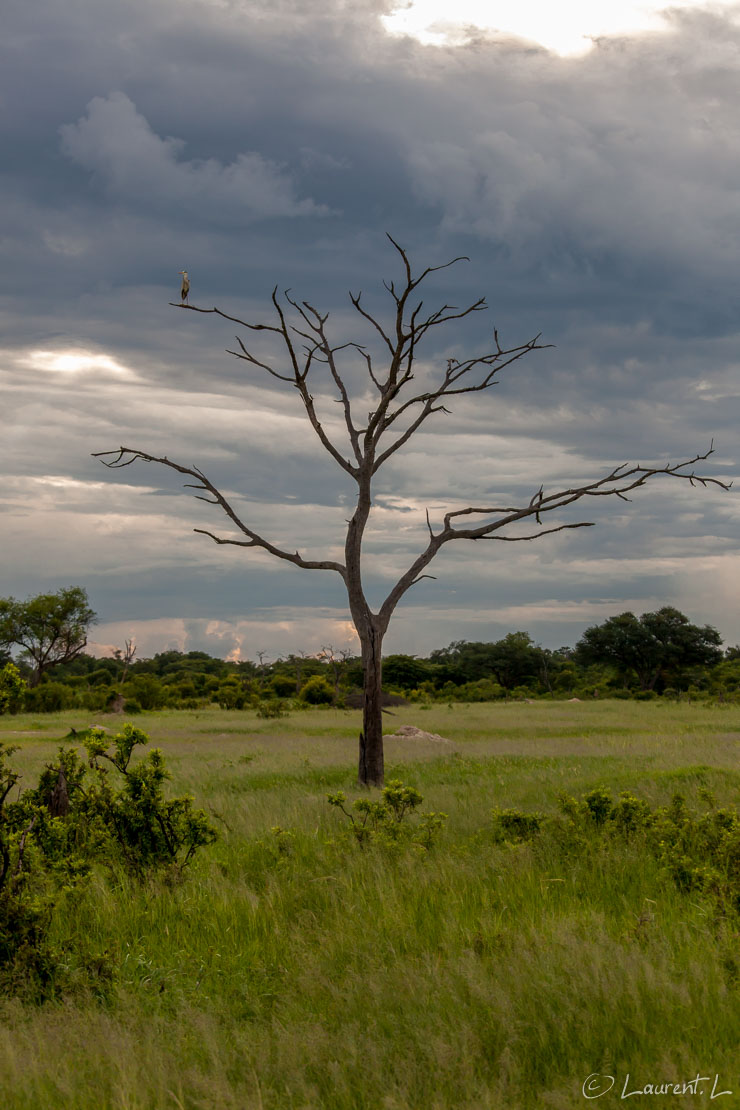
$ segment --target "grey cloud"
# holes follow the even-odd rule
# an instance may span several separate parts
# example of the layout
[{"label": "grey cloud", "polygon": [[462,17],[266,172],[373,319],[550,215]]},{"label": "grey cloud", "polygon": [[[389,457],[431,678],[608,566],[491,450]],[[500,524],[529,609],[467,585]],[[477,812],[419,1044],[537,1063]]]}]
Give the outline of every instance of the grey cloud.
[{"label": "grey cloud", "polygon": [[[434,277],[428,303],[489,297],[492,310],[426,347],[420,382],[453,355],[489,348],[493,323],[514,343],[540,330],[556,347],[512,368],[490,395],[458,404],[380,475],[367,578],[378,594],[425,540],[424,512],[490,495],[530,496],[539,483],[588,478],[617,462],[675,459],[718,442],[708,471],[730,477],[737,472],[737,336],[738,28],[731,18],[702,12],[675,14],[669,34],[604,41],[585,58],[564,61],[535,49],[478,38],[467,46],[438,50],[383,35],[377,17],[388,4],[295,2],[271,5],[125,0],[113,7],[74,0],[62,7],[11,4],[0,52],[0,81],[24,110],[4,115],[8,171],[0,182],[3,405],[10,425],[0,448],[5,497],[2,573],[6,591],[21,594],[84,577],[107,620],[161,616],[192,622],[182,634],[211,644],[201,620],[266,619],[285,601],[303,631],[317,618],[313,606],[344,604],[330,580],[241,558],[191,536],[194,523],[219,529],[206,507],[185,499],[175,479],[144,465],[109,475],[88,454],[125,441],[203,466],[278,538],[316,551],[345,517],[350,488],[303,424],[296,398],[223,353],[236,330],[222,321],[172,309],[180,268],[191,271],[194,303],[265,322],[275,283],[331,311],[339,340],[368,338],[347,310],[346,289],[363,287],[369,305],[389,307],[379,280],[398,271],[382,232],[394,232],[421,266],[467,252],[473,262]],[[672,602],[737,639],[737,512],[734,499],[663,487],[627,506],[600,507],[597,529],[489,555],[459,545],[434,568],[440,580],[413,588],[389,647],[422,651],[452,639],[505,633],[515,622],[558,646],[598,613]],[[99,360],[71,374],[27,362],[38,351],[90,350]],[[313,388],[329,425],[338,418],[333,396],[317,377]],[[284,651],[296,647],[296,631],[284,631]],[[352,371],[362,413],[367,401]],[[117,377],[106,358],[130,371]]]},{"label": "grey cloud", "polygon": [[76,123],[60,127],[63,151],[81,166],[93,172],[113,198],[127,204],[146,203],[199,212],[200,218],[238,226],[257,219],[327,214],[328,209],[310,199],[298,199],[293,182],[278,165],[254,151],[239,154],[231,164],[223,165],[215,159],[184,160],[185,140],[158,137],[125,93],[113,92],[107,98],[95,97],[88,106],[87,114]]}]

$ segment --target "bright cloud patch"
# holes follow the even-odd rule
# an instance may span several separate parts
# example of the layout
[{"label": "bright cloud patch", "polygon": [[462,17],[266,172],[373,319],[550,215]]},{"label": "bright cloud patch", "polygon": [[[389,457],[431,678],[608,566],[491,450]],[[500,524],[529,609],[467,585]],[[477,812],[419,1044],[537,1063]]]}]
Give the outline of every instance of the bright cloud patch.
[{"label": "bright cloud patch", "polygon": [[41,371],[64,374],[76,374],[82,372],[112,374],[119,377],[131,378],[136,376],[133,371],[111,356],[82,349],[54,350],[43,350],[39,349],[31,351],[20,360],[22,365]]},{"label": "bright cloud patch", "polygon": [[[631,0],[571,0],[566,4],[553,4],[547,0],[457,0],[453,15],[446,0],[416,0],[411,4],[399,8],[383,19],[384,26],[392,33],[413,35],[425,44],[441,46],[459,40],[463,27],[474,27],[535,42],[558,54],[569,55],[584,53],[591,47],[594,39],[601,36],[658,30],[665,26],[664,4]],[[672,0],[671,9],[698,7],[694,0]]]}]

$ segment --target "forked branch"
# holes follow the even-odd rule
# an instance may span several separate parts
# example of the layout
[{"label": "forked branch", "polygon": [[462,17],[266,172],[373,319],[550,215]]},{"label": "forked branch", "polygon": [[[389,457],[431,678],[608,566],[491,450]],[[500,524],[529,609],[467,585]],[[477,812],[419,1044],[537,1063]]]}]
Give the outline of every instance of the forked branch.
[{"label": "forked branch", "polygon": [[[413,381],[418,347],[432,329],[487,309],[486,299],[482,297],[462,308],[446,303],[431,311],[424,309],[424,300],[416,300],[418,287],[431,275],[469,258],[461,255],[441,265],[427,267],[415,277],[406,251],[389,234],[388,239],[401,258],[404,280],[397,286],[395,282],[383,282],[393,302],[391,320],[383,322],[361,303],[362,293],[349,293],[351,303],[360,316],[374,329],[388,355],[387,369],[380,374],[367,347],[356,342],[332,344],[327,329],[329,314],[321,312],[308,301],[295,299],[287,289],[282,295],[297,323],[291,323],[275,286],[271,296],[276,322],[269,324],[254,324],[219,309],[170,302],[176,307],[205,314],[213,314],[253,331],[270,333],[281,338],[288,364],[276,365],[270,359],[254,353],[240,337],[236,337],[237,348],[227,350],[230,355],[267,373],[270,377],[293,386],[298,391],[311,424],[325,449],[345,472],[359,483],[373,475],[386,460],[403,446],[432,414],[448,412],[443,399],[489,389],[499,372],[532,351],[544,348],[539,336],[510,348],[503,347],[494,329],[494,350],[465,360],[448,359],[445,373],[432,387],[404,397],[405,388]],[[319,419],[308,381],[315,366],[327,366],[331,386],[339,393],[336,399],[342,408],[352,461],[338,443],[331,439]],[[366,362],[368,377],[379,395],[377,405],[362,428],[354,418],[352,403],[338,356],[351,347]],[[395,423],[408,412],[410,420],[407,426],[381,448],[381,441]]]},{"label": "forked branch", "polygon": [[104,465],[111,469],[119,469],[130,465],[138,460],[160,464],[177,472],[195,479],[195,483],[185,483],[185,488],[200,490],[211,495],[194,494],[199,499],[219,506],[246,539],[219,537],[209,531],[197,528],[193,531],[210,536],[216,543],[251,548],[262,548],[277,558],[290,562],[303,569],[336,571],[342,578],[346,579],[346,570],[343,564],[329,560],[306,560],[297,552],[290,552],[273,544],[243,522],[223,493],[213,484],[199,468],[183,466],[165,457],[157,457],[142,451],[122,446],[116,450],[93,453],[93,457],[100,458]]},{"label": "forked branch", "polygon": [[[661,476],[687,481],[692,485],[713,486],[726,490],[733,484],[686,469],[706,460],[714,453],[713,443],[708,450],[684,461],[659,467],[651,467],[620,465],[603,477],[579,486],[546,495],[542,486],[524,506],[467,507],[444,513],[442,529],[434,533],[427,511],[426,520],[430,538],[427,546],[392,589],[382,606],[379,615],[382,627],[386,627],[395,608],[407,590],[424,576],[423,572],[443,545],[454,540],[497,540],[507,542],[531,541],[556,532],[594,526],[594,522],[586,521],[561,524],[532,533],[518,535],[500,534],[503,530],[533,517],[541,524],[541,514],[565,508],[585,498],[614,496],[628,501],[627,493],[641,487],[653,478]],[[452,522],[462,517],[477,515],[494,517],[474,527],[455,527]]]}]

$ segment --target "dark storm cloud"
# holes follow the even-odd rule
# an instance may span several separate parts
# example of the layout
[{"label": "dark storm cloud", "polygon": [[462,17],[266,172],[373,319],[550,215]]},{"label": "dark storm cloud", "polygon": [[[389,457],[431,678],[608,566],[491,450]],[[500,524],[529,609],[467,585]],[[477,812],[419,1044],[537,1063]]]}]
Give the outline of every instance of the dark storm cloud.
[{"label": "dark storm cloud", "polygon": [[[507,341],[520,342],[538,330],[556,346],[511,369],[491,396],[459,404],[381,475],[369,579],[378,595],[425,541],[424,513],[490,496],[528,497],[541,484],[587,479],[617,462],[675,459],[718,443],[707,472],[730,476],[737,471],[737,374],[740,139],[737,112],[740,30],[729,16],[702,10],[672,14],[666,33],[602,41],[588,56],[564,60],[531,46],[477,36],[461,47],[438,49],[384,35],[378,17],[389,4],[130,2],[110,6],[75,0],[65,5],[10,5],[0,52],[6,167],[0,179],[4,406],[13,424],[0,449],[5,488],[4,592],[24,593],[73,579],[92,582],[99,609],[120,622],[126,613],[187,619],[190,637],[222,636],[192,622],[249,617],[260,627],[279,603],[315,615],[321,605],[342,615],[332,586],[287,569],[235,560],[190,532],[203,507],[177,496],[178,483],[142,465],[112,476],[88,455],[124,441],[205,467],[277,540],[317,552],[338,541],[351,489],[313,440],[291,392],[223,353],[236,330],[225,322],[172,309],[182,268],[190,270],[195,304],[218,305],[245,319],[269,320],[269,293],[275,283],[331,311],[338,338],[368,339],[347,305],[346,289],[363,288],[369,306],[389,308],[379,280],[398,269],[384,230],[402,239],[422,266],[466,252],[473,261],[435,276],[428,301],[464,303],[486,293],[492,309],[429,347],[418,379],[433,378],[446,356],[489,347],[494,320]],[[558,642],[571,621],[586,623],[606,604],[700,600],[710,618],[738,638],[729,616],[737,591],[737,514],[732,499],[662,488],[642,495],[628,516],[601,511],[598,529],[491,556],[459,548],[440,562],[440,581],[410,601],[399,635],[418,650],[474,631],[479,611],[501,632],[527,618]],[[326,424],[342,434],[332,393],[317,380],[314,390]],[[255,350],[278,355],[260,335]]]}]

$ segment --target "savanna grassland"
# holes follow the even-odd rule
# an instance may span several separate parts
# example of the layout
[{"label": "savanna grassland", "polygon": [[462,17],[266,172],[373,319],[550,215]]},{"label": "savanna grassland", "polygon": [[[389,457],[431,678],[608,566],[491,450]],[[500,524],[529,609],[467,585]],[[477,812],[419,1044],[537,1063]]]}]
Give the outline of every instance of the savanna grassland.
[{"label": "savanna grassland", "polygon": [[[493,835],[492,807],[556,813],[562,792],[578,797],[598,786],[632,793],[653,807],[669,805],[676,791],[701,810],[707,789],[721,808],[739,805],[740,705],[614,702],[457,705],[397,708],[388,728],[408,722],[450,738],[451,744],[398,740],[387,743],[387,779],[399,779],[423,793],[423,808],[449,815],[445,827],[429,851],[414,843],[361,845],[347,833],[348,821],[325,797],[338,789],[355,799],[357,713],[337,710],[298,711],[285,720],[261,720],[252,712],[160,712],[135,719],[166,755],[174,790],[192,792],[219,828],[219,841],[199,852],[183,881],[99,876],[61,903],[51,939],[66,960],[64,992],[41,1006],[14,997],[0,1002],[0,1107],[4,1110],[448,1110],[520,1110],[585,1106],[582,1083],[594,1073],[616,1077],[599,1106],[619,1104],[626,1074],[632,1087],[711,1076],[703,1095],[686,1092],[678,1105],[708,1105],[715,1074],[720,1107],[740,1107],[740,919],[701,891],[681,889],[639,838],[606,838],[580,849],[553,838],[506,845]],[[22,746],[13,763],[31,782],[71,727],[115,722],[69,713],[0,719],[0,739]],[[636,1105],[672,1104],[675,1098],[630,1095]]]}]

